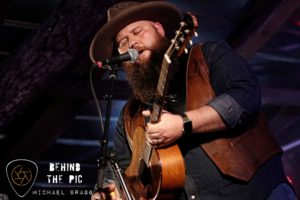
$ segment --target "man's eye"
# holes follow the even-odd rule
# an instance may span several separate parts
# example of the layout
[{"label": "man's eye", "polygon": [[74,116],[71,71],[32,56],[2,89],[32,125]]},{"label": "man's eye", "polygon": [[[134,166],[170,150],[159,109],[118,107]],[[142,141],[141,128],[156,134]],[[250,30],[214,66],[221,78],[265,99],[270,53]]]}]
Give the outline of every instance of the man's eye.
[{"label": "man's eye", "polygon": [[136,34],[140,33],[142,30],[141,28],[138,28],[134,30],[133,33]]},{"label": "man's eye", "polygon": [[126,40],[125,39],[121,41],[120,41],[118,46],[120,47],[124,47],[126,44]]}]

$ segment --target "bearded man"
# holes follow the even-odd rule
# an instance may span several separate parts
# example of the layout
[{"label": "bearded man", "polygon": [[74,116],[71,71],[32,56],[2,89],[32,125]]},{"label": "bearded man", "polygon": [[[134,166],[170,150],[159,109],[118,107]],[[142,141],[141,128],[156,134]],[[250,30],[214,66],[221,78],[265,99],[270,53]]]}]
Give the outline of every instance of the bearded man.
[{"label": "bearded man", "polygon": [[[257,79],[246,62],[224,42],[207,42],[193,47],[188,55],[182,55],[172,60],[168,77],[167,91],[164,103],[157,101],[157,86],[164,54],[171,43],[170,41],[182,18],[182,14],[174,5],[161,1],[140,3],[136,2],[124,2],[113,5],[108,11],[108,22],[96,33],[90,48],[90,55],[93,62],[109,57],[115,52],[124,53],[130,48],[136,49],[139,53],[138,59],[134,63],[126,62],[123,66],[127,73],[129,83],[133,91],[133,96],[122,109],[114,138],[114,150],[117,156],[117,162],[124,171],[141,160],[132,159],[137,146],[142,145],[134,142],[137,127],[144,127],[145,132],[146,144],[158,151],[174,144],[178,145],[184,161],[184,180],[183,187],[172,190],[173,196],[177,199],[227,200],[266,199],[270,200],[281,199],[296,199],[295,195],[285,176],[281,160],[281,149],[270,133],[260,113],[260,89]],[[110,195],[115,189],[113,180],[107,176],[107,187],[93,194],[92,199],[122,198],[122,194]],[[154,104],[164,106],[158,122],[146,121],[153,111],[149,110]],[[146,192],[133,197],[143,199],[163,199],[164,195],[152,196],[148,194],[151,189],[146,187]],[[149,182],[156,181],[156,177],[151,177]],[[133,193],[131,185],[128,190]]]}]

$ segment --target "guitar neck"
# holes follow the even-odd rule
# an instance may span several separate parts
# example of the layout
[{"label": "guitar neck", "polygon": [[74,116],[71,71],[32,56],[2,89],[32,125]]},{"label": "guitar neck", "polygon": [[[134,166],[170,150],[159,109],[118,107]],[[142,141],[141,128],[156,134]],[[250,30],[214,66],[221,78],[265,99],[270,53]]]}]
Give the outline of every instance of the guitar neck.
[{"label": "guitar neck", "polygon": [[[152,111],[150,117],[150,122],[152,123],[156,123],[159,121],[163,108],[165,97],[167,85],[168,77],[169,67],[171,63],[169,56],[167,56],[169,51],[170,51],[170,47],[165,54],[162,65],[159,78],[156,92],[155,101],[152,106]],[[146,144],[143,155],[144,160],[148,163],[152,153],[153,149],[152,145],[150,143],[146,142]]]},{"label": "guitar neck", "polygon": [[171,50],[172,44],[171,46],[166,52],[164,56],[164,57],[160,73],[158,81],[157,88],[156,92],[155,101],[152,106],[152,111],[150,117],[150,122],[155,123],[156,123],[159,121],[161,114],[165,98],[166,91],[168,79],[169,67],[171,63],[170,57],[168,56]]}]

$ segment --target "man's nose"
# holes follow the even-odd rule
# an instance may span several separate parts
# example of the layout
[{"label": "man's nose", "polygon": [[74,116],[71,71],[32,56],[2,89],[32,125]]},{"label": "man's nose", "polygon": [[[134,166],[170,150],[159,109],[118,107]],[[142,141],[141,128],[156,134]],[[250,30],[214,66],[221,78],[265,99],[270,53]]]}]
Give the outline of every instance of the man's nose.
[{"label": "man's nose", "polygon": [[128,44],[129,48],[135,48],[135,47],[139,42],[139,37],[137,35],[131,34],[130,36],[129,34],[128,40]]},{"label": "man's nose", "polygon": [[136,48],[134,47],[138,44],[137,40],[130,40],[129,43],[129,48]]}]

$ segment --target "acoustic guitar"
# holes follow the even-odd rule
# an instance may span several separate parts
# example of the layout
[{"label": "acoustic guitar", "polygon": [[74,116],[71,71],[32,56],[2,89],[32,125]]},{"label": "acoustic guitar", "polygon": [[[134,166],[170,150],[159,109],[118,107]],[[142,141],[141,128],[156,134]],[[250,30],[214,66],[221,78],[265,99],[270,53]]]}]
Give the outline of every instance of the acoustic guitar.
[{"label": "acoustic guitar", "polygon": [[[185,164],[180,150],[177,144],[173,144],[162,148],[155,148],[146,140],[144,127],[138,127],[134,132],[132,140],[132,158],[129,166],[125,172],[125,179],[127,187],[132,199],[160,199],[161,194],[170,192],[170,191],[183,188],[185,183]],[[156,92],[155,100],[152,105],[150,119],[150,123],[157,123],[160,119],[163,107],[168,79],[168,74],[170,65],[175,57],[178,57],[186,51],[187,52],[186,46],[191,37],[194,33],[194,26],[192,18],[189,14],[186,14],[177,31],[175,36],[171,41],[171,43],[164,55]]]}]

